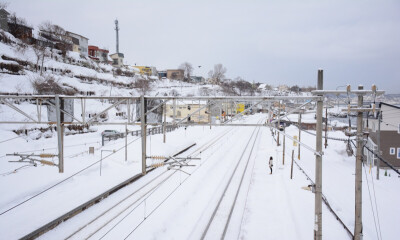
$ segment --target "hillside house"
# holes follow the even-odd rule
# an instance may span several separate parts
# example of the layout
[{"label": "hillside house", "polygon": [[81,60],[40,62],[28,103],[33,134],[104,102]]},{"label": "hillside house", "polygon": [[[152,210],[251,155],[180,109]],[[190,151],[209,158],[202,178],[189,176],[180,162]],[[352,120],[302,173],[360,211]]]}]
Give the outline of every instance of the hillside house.
[{"label": "hillside house", "polygon": [[15,21],[11,22],[9,20],[8,25],[8,29],[11,34],[15,37],[28,42],[32,41],[32,32],[33,28],[16,22]]},{"label": "hillside house", "polygon": [[159,79],[166,78],[167,78],[167,71],[163,70],[164,71],[158,71],[158,75]]},{"label": "hillside house", "polygon": [[[387,161],[396,168],[400,168],[400,107],[385,103],[382,102],[378,104],[381,111],[377,113],[372,117],[364,118],[364,126],[368,128],[370,134],[368,139],[367,146],[372,150],[376,151],[377,149],[378,132],[379,124],[379,114],[381,114],[380,133],[380,139],[381,157]],[[364,153],[367,158],[367,162],[372,164],[376,164],[376,157],[364,148]],[[381,161],[380,166],[383,167],[388,166]]]},{"label": "hillside house", "polygon": [[5,31],[9,31],[8,26],[8,17],[9,13],[4,9],[0,9],[0,29],[1,29]]},{"label": "hillside house", "polygon": [[88,41],[89,39],[81,35],[70,32],[67,32],[67,35],[70,36],[73,44],[72,47],[72,51],[77,52],[87,57],[88,57]]},{"label": "hillside house", "polygon": [[179,80],[184,80],[184,70],[180,69],[168,69],[167,72],[167,77],[168,79]]},{"label": "hillside house", "polygon": [[[195,112],[206,105],[205,104],[205,103],[183,102],[177,103],[176,108],[175,117],[177,121],[183,119],[189,115]],[[191,121],[197,123],[205,123],[209,121],[209,116],[207,113],[207,107],[206,107],[191,116],[190,119],[185,120],[184,122]],[[167,112],[166,110],[167,117],[173,118],[173,104],[167,104]]]},{"label": "hillside house", "polygon": [[96,46],[90,45],[88,47],[88,54],[89,58],[94,59],[92,60],[98,61],[104,63],[108,63],[108,57],[109,51],[105,49],[102,49]]},{"label": "hillside house", "polygon": [[117,67],[123,67],[123,63],[124,55],[123,53],[115,53],[110,55],[109,55],[112,60],[112,66]]},{"label": "hillside house", "polygon": [[157,76],[158,74],[156,68],[151,66],[132,66],[138,69],[139,70],[139,74],[143,75],[152,76]]}]

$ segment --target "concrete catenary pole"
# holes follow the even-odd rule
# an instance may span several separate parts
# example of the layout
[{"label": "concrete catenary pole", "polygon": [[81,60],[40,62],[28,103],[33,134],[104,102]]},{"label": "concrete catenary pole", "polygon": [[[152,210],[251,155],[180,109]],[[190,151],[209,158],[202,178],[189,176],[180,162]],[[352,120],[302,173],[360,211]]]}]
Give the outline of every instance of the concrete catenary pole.
[{"label": "concrete catenary pole", "polygon": [[[314,230],[314,239],[318,240],[322,240],[322,126],[323,104],[323,99],[319,99],[317,102],[317,112],[316,135],[316,150],[319,154],[316,155],[316,159],[315,182],[315,216],[314,221],[315,219]],[[318,79],[317,90],[323,90],[323,70],[319,69],[318,72]]]},{"label": "concrete catenary pole", "polygon": [[164,109],[163,107],[164,111],[164,115],[163,126],[163,143],[166,143],[166,116],[167,106],[165,102],[164,105]]},{"label": "concrete catenary pole", "polygon": [[[383,112],[379,111],[378,122],[378,126],[377,143],[377,154],[380,158],[381,154],[380,139],[380,133],[381,129],[380,131],[381,119],[382,113]],[[381,159],[377,158],[377,173],[376,177],[378,181],[379,180],[380,164],[380,160]]]},{"label": "concrete catenary pole", "polygon": [[325,118],[325,143],[324,145],[325,149],[327,148],[328,144],[327,132],[328,128],[328,114],[327,109],[328,109],[326,105]]},{"label": "concrete catenary pole", "polygon": [[147,105],[145,97],[142,94],[141,99],[141,130],[142,148],[142,175],[145,175],[146,173],[146,140],[147,136],[146,119],[145,112],[146,114],[146,107]]},{"label": "concrete catenary pole", "polygon": [[125,123],[125,162],[127,162],[127,155],[128,157],[127,148],[127,140],[128,134],[127,123]]},{"label": "concrete catenary pole", "polygon": [[[358,111],[357,116],[357,147],[356,160],[355,193],[355,216],[354,239],[356,240],[362,240],[363,236],[362,213],[362,162],[363,132],[363,115],[362,111]],[[359,93],[358,98],[358,109],[362,108],[363,104],[363,95]],[[363,90],[363,86],[359,85],[358,88],[359,90]]]},{"label": "concrete catenary pole", "polygon": [[282,163],[284,166],[285,162],[285,129],[282,131],[284,131],[283,138],[283,151],[282,156],[283,154],[282,159]]},{"label": "concrete catenary pole", "polygon": [[[299,114],[298,122],[299,130],[299,134],[298,132],[299,137],[298,141],[301,142],[301,111]],[[298,158],[300,161],[300,154],[301,144],[298,144]]]},{"label": "concrete catenary pole", "polygon": [[64,172],[64,168],[63,149],[63,139],[62,135],[63,135],[61,120],[60,101],[59,95],[56,95],[55,98],[56,114],[57,128],[58,146],[58,153],[59,163],[58,165],[59,169],[59,173],[63,173]]},{"label": "concrete catenary pole", "polygon": [[[278,119],[278,129],[280,128],[280,118],[281,104],[280,99],[279,101],[279,106],[278,117],[277,115]],[[277,140],[277,146],[280,146],[280,134],[278,130]]]}]

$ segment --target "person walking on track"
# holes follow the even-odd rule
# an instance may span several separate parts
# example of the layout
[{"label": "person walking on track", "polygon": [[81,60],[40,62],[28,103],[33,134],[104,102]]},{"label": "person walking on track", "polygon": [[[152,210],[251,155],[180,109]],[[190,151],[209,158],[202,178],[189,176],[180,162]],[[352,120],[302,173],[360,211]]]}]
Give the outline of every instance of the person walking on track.
[{"label": "person walking on track", "polygon": [[273,160],[272,156],[270,156],[269,163],[269,167],[271,172],[269,173],[272,174]]}]

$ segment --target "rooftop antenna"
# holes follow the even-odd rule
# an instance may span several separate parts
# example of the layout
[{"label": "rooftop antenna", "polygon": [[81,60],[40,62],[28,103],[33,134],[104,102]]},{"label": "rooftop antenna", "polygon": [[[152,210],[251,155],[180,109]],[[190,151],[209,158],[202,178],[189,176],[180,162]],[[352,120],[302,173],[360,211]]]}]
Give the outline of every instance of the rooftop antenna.
[{"label": "rooftop antenna", "polygon": [[116,18],[115,22],[116,38],[116,52],[119,53],[119,34],[118,36],[119,29],[118,25],[118,21]]}]

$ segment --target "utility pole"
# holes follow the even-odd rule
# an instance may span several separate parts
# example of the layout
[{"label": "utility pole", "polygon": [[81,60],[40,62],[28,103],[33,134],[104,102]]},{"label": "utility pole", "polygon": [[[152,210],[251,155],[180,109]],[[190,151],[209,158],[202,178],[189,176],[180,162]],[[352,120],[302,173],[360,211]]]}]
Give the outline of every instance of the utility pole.
[{"label": "utility pole", "polygon": [[163,129],[163,143],[166,143],[166,116],[167,106],[165,102],[164,104],[164,114]]},{"label": "utility pole", "polygon": [[[280,128],[280,114],[281,106],[281,102],[279,99],[279,104],[278,119],[278,129]],[[278,130],[277,140],[277,146],[280,146],[280,138],[279,140],[280,134]]]},{"label": "utility pole", "polygon": [[[284,166],[285,160],[285,135],[284,133],[283,135],[283,160],[282,158],[283,162],[282,162]],[[283,130],[284,132],[285,133],[285,129]]]},{"label": "utility pole", "polygon": [[[362,123],[363,113],[361,109],[363,105],[363,95],[359,93],[358,98],[358,102],[357,123],[357,142],[356,165],[355,188],[355,217],[354,240],[362,240],[363,236],[362,215],[362,158],[363,136],[363,130]],[[357,90],[363,90],[363,86],[359,85]]]},{"label": "utility pole", "polygon": [[291,165],[291,175],[290,177],[292,180],[293,176],[293,169],[294,155],[294,150],[292,150],[292,154]]},{"label": "utility pole", "polygon": [[146,111],[147,103],[145,98],[143,94],[141,97],[141,130],[142,148],[142,175],[145,175],[146,173],[146,156],[147,158],[146,149],[146,140],[147,136],[146,119],[146,115],[145,117]]},{"label": "utility pole", "polygon": [[[301,111],[299,114],[298,124],[299,130],[298,136],[299,134],[299,140],[297,141],[301,142]],[[298,158],[300,161],[300,148],[301,144],[298,144]]]},{"label": "utility pole", "polygon": [[[317,112],[316,135],[316,151],[320,154],[316,154],[316,160],[315,181],[315,212],[314,235],[314,239],[318,240],[322,240],[322,126],[323,104],[323,99],[319,99],[317,102]],[[319,69],[318,72],[318,79],[317,90],[323,90],[323,70]],[[321,93],[317,96],[323,96]]]},{"label": "utility pole", "polygon": [[[377,154],[379,158],[381,156],[380,139],[380,130],[381,132],[380,128],[381,122],[382,111],[380,109],[378,119],[378,128],[377,141],[377,145],[378,151]],[[378,181],[379,179],[380,164],[380,160],[378,157],[377,159],[377,173],[376,177]]]},{"label": "utility pole", "polygon": [[328,122],[327,106],[326,105],[325,118],[325,142],[324,146],[325,144],[325,149],[327,148],[328,144],[327,134]]},{"label": "utility pole", "polygon": [[128,156],[127,149],[127,138],[128,134],[127,123],[125,123],[125,162],[127,162],[127,154]]},{"label": "utility pole", "polygon": [[63,173],[64,171],[64,167],[63,148],[63,135],[61,119],[60,102],[60,100],[59,95],[56,95],[55,98],[56,113],[57,127],[58,146],[58,155],[59,161],[58,165],[59,169],[59,173]]},{"label": "utility pole", "polygon": [[177,123],[176,122],[176,100],[174,97],[173,102],[173,124]]}]

